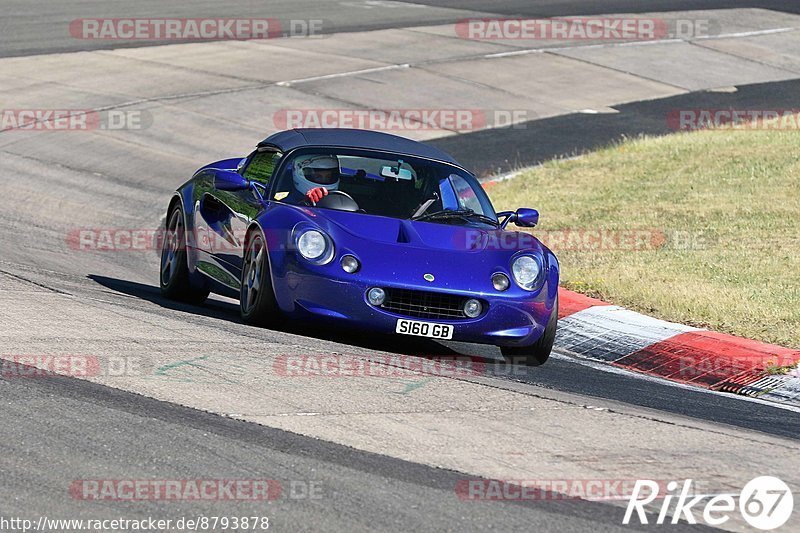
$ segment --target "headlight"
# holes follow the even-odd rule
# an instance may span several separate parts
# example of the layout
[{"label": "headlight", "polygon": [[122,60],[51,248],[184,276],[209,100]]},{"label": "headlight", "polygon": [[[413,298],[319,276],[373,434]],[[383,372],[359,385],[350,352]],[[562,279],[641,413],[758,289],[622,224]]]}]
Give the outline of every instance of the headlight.
[{"label": "headlight", "polygon": [[333,247],[328,238],[321,232],[317,230],[310,229],[301,232],[297,238],[297,248],[299,253],[306,259],[314,263],[323,264],[329,261],[333,254]]},{"label": "headlight", "polygon": [[514,260],[512,264],[512,272],[515,282],[522,288],[526,290],[534,290],[542,270],[541,264],[533,256],[523,255]]}]

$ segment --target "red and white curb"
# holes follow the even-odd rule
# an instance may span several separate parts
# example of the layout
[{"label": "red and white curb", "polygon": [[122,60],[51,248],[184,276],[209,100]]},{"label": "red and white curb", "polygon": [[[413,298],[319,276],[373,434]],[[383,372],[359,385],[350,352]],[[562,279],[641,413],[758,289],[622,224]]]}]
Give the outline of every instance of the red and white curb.
[{"label": "red and white curb", "polygon": [[681,383],[718,391],[729,392],[800,407],[800,373],[796,370],[786,375],[771,375],[766,371],[771,367],[790,366],[800,361],[800,351],[729,335],[660,320],[561,288],[559,288],[560,318],[555,345],[557,349],[573,356],[600,362]]}]

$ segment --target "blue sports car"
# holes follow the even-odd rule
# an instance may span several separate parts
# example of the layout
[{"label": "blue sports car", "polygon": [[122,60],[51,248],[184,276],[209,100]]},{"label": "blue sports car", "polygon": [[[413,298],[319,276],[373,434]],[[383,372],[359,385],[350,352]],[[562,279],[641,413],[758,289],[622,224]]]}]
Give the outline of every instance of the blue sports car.
[{"label": "blue sports car", "polygon": [[498,345],[506,358],[538,366],[546,361],[552,349],[558,317],[559,266],[555,255],[528,232],[509,231],[507,224],[530,228],[538,224],[538,211],[531,209],[497,213],[477,179],[447,154],[425,144],[383,133],[349,129],[296,129],[277,133],[263,140],[248,157],[223,160],[205,166],[176,191],[168,206],[161,258],[160,286],[165,297],[199,304],[212,292],[239,299],[242,319],[249,324],[268,325],[285,318],[346,325],[376,332]]}]

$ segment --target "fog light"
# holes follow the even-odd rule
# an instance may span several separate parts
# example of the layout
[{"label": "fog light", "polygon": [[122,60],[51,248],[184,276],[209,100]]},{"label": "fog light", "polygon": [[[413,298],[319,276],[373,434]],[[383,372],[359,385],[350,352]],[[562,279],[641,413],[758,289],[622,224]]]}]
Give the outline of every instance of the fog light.
[{"label": "fog light", "polygon": [[507,290],[510,285],[510,280],[505,274],[501,273],[497,273],[492,276],[492,283],[494,288],[499,291],[503,291]]},{"label": "fog light", "polygon": [[383,304],[385,300],[386,295],[384,290],[380,288],[373,288],[368,291],[367,297],[370,303],[375,306],[379,306]]},{"label": "fog light", "polygon": [[481,314],[482,310],[482,306],[479,300],[474,299],[470,299],[465,302],[463,310],[466,316],[470,318],[476,318]]},{"label": "fog light", "polygon": [[350,273],[354,273],[358,271],[360,267],[360,263],[354,256],[350,255],[346,255],[342,257],[340,262],[341,266],[345,272]]}]

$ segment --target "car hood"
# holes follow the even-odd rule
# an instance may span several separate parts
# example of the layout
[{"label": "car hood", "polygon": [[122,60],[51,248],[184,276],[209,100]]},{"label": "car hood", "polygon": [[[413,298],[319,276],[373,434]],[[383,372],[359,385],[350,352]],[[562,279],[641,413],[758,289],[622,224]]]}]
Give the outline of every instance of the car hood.
[{"label": "car hood", "polygon": [[326,209],[309,209],[306,213],[312,213],[319,222],[327,221],[338,230],[367,241],[386,244],[401,244],[434,250],[453,251],[472,253],[482,252],[488,248],[497,251],[515,252],[521,249],[539,249],[540,243],[529,234],[498,229],[487,230],[472,226],[464,226],[415,221]]},{"label": "car hood", "polygon": [[[510,260],[517,252],[523,249],[549,257],[549,251],[529,233],[410,221],[349,212],[280,204],[279,209],[286,208],[302,213],[303,224],[313,224],[329,234],[334,241],[338,254],[351,253],[356,255],[362,266],[358,277],[362,282],[378,284],[401,283],[408,288],[415,288],[419,290],[444,289],[463,291],[474,294],[497,295],[491,284],[491,274],[498,272],[509,274]],[[519,293],[513,286],[508,295]],[[521,235],[527,236],[524,240],[517,239]],[[300,222],[294,222],[291,227],[295,227]],[[428,280],[428,276],[433,276],[434,281]],[[531,298],[537,295],[525,293]]]}]

